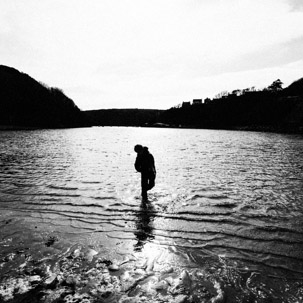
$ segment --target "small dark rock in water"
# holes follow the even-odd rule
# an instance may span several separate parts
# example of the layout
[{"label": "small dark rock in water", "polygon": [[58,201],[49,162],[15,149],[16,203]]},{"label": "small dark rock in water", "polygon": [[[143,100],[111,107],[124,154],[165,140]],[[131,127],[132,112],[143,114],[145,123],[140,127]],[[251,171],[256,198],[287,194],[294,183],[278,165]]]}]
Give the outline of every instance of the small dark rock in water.
[{"label": "small dark rock in water", "polygon": [[112,262],[113,261],[100,259],[96,262],[100,263],[104,263],[107,267],[113,264]]},{"label": "small dark rock in water", "polygon": [[25,251],[28,250],[29,250],[29,248],[25,248],[23,249],[16,249],[16,253],[19,254],[25,254]]},{"label": "small dark rock in water", "polygon": [[55,236],[50,236],[46,242],[45,243],[46,246],[49,247],[55,243],[57,240],[58,242],[58,238]]}]

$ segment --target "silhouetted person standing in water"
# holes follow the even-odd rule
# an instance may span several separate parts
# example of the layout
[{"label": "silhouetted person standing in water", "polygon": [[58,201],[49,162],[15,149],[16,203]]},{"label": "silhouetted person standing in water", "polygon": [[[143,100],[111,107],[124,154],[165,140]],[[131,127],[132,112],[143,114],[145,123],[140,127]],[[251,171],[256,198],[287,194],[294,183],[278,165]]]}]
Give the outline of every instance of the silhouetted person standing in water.
[{"label": "silhouetted person standing in water", "polygon": [[135,169],[139,172],[141,172],[141,180],[142,198],[143,200],[147,200],[147,191],[151,189],[155,186],[156,171],[155,166],[154,159],[153,155],[149,153],[148,148],[141,145],[136,145],[134,149],[137,154],[137,157],[135,163]]}]

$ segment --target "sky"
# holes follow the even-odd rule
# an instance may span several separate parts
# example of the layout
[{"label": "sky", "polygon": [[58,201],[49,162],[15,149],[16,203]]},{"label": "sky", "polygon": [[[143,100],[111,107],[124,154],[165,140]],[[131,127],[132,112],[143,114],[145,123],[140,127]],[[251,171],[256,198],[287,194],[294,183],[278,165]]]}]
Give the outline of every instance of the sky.
[{"label": "sky", "polygon": [[303,77],[303,0],[25,0],[0,0],[0,64],[13,67],[52,87],[58,87],[83,110],[113,108],[140,108],[167,109],[186,101],[199,98],[212,98],[220,92],[251,87],[263,89],[279,78],[284,83],[283,88]]}]

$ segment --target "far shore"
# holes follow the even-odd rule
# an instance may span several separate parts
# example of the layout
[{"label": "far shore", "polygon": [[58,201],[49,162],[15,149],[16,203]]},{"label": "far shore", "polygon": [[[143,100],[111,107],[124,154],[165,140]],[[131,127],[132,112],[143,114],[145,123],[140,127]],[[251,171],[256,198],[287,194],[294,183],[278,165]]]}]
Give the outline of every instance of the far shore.
[{"label": "far shore", "polygon": [[0,130],[35,130],[40,128],[37,127],[31,127],[25,126],[9,125],[0,125]]},{"label": "far shore", "polygon": [[[167,128],[190,129],[201,129],[222,130],[241,131],[264,132],[276,133],[295,134],[303,134],[303,127],[296,126],[290,127],[276,126],[256,125],[246,126],[218,127],[214,126],[204,127],[200,127],[192,125],[171,125],[159,123],[148,125],[96,125],[93,127],[131,127],[154,128]],[[31,130],[54,129],[64,129],[66,128],[57,128],[33,127],[17,125],[0,125],[0,131],[12,131]]]}]

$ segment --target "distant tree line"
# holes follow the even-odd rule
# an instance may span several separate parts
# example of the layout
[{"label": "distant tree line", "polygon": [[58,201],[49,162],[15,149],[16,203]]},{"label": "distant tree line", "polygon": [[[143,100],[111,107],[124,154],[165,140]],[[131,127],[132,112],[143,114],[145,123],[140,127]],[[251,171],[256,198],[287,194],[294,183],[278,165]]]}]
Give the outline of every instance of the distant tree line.
[{"label": "distant tree line", "polygon": [[202,104],[195,105],[177,106],[170,109],[164,112],[161,117],[161,122],[176,126],[206,128],[247,129],[298,131],[303,131],[303,78],[291,84],[287,89],[282,89],[283,82],[279,78],[266,88],[262,90],[256,90],[254,87],[241,90],[234,90],[230,93],[225,91],[218,94],[212,99],[206,98]]},{"label": "distant tree line", "polygon": [[158,122],[164,110],[144,109],[102,109],[98,110],[91,110],[85,112],[89,118],[92,124],[96,126],[151,126]]},{"label": "distant tree line", "polygon": [[202,99],[194,99],[192,105],[189,101],[167,110],[147,109],[104,109],[88,111],[81,111],[71,99],[67,97],[61,89],[49,86],[35,80],[26,74],[20,72],[13,68],[0,65],[0,128],[8,126],[16,127],[51,128],[78,127],[95,125],[100,126],[147,126],[209,128],[228,129],[242,129],[303,132],[303,78],[296,81],[286,88],[282,88],[283,83],[279,78],[263,90],[257,90],[253,87],[242,89],[237,89],[230,92],[224,91],[216,95],[213,99],[207,98],[202,103]]},{"label": "distant tree line", "polygon": [[39,83],[28,75],[20,72],[15,69],[5,66],[0,66],[0,125],[5,126],[55,128],[88,126],[90,123],[87,117],[75,104],[72,100],[65,95],[61,89],[57,88],[49,87],[43,83]]},{"label": "distant tree line", "polygon": [[225,91],[218,94],[212,99],[206,98],[203,103],[201,99],[195,99],[193,103],[186,102],[166,110],[124,109],[106,109],[87,111],[86,112],[93,125],[104,126],[141,126],[174,127],[209,128],[222,129],[246,129],[253,130],[303,132],[303,79],[298,80],[285,89],[282,88],[283,82],[279,79],[270,85],[262,90],[258,90],[254,87],[242,89],[237,89],[230,92]]}]

